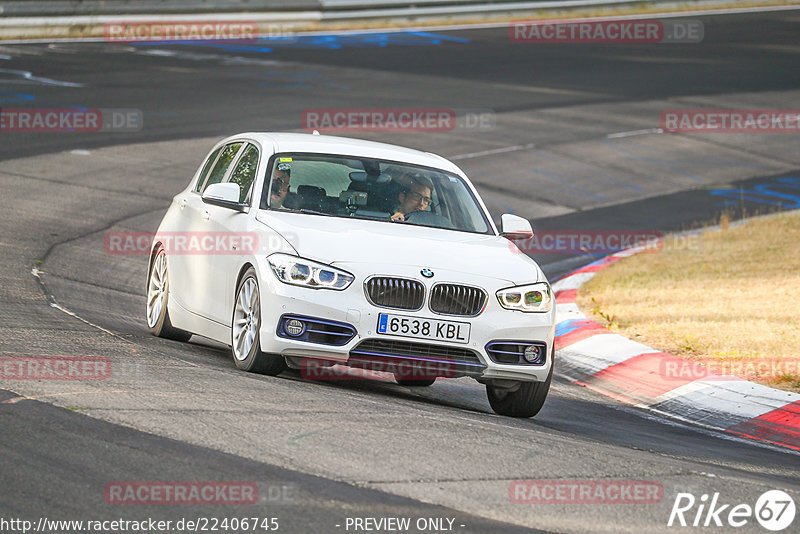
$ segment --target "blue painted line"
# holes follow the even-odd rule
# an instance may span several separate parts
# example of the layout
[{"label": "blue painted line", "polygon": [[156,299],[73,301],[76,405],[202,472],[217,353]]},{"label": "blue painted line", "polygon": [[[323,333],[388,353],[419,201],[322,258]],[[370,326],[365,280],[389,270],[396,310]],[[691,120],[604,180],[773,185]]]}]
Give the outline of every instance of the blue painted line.
[{"label": "blue painted line", "polygon": [[559,337],[570,333],[582,327],[586,320],[580,319],[569,319],[571,320],[562,321],[557,323],[555,331],[555,337]]},{"label": "blue painted line", "polygon": [[775,188],[779,188],[800,189],[800,177],[786,177],[777,179],[774,183],[758,184],[749,189],[715,189],[710,191],[710,195],[722,197],[728,199],[717,205],[731,205],[737,202],[746,201],[761,204],[771,205],[789,209],[793,209],[800,208],[800,194],[795,194],[784,191],[776,191]]},{"label": "blue painted line", "polygon": [[420,31],[407,31],[408,34],[415,35],[438,40],[442,41],[455,42],[464,44],[470,42],[470,40],[466,38],[452,36]]},{"label": "blue painted line", "polygon": [[143,42],[131,43],[132,46],[139,46],[141,47],[154,46],[180,45],[222,49],[237,52],[246,52],[269,53],[273,51],[273,48],[267,47],[243,45],[244,44],[232,44],[235,42],[201,41],[160,41],[156,42]]},{"label": "blue painted line", "polygon": [[0,91],[0,103],[27,102],[35,100],[37,96],[30,94],[20,93],[16,93],[4,91]]},{"label": "blue painted line", "polygon": [[180,45],[222,49],[233,52],[246,53],[271,53],[277,48],[321,49],[337,50],[347,48],[382,48],[392,46],[431,46],[440,45],[444,42],[469,43],[469,39],[461,38],[426,32],[404,31],[397,32],[386,32],[339,35],[312,35],[268,37],[242,41],[231,40],[221,41],[197,40],[157,41],[130,43],[135,46],[149,46]]}]

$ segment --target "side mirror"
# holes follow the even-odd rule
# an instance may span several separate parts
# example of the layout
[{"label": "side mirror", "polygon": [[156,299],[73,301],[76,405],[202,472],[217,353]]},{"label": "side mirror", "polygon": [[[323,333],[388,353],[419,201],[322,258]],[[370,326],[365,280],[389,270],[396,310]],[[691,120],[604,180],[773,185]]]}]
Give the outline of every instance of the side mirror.
[{"label": "side mirror", "polygon": [[511,214],[503,214],[501,217],[501,236],[512,240],[529,239],[533,237],[534,233],[531,224],[527,219]]},{"label": "side mirror", "polygon": [[244,212],[250,206],[239,202],[240,192],[240,188],[238,184],[232,183],[216,183],[208,186],[202,194],[202,201],[205,203],[219,206],[240,212]]}]

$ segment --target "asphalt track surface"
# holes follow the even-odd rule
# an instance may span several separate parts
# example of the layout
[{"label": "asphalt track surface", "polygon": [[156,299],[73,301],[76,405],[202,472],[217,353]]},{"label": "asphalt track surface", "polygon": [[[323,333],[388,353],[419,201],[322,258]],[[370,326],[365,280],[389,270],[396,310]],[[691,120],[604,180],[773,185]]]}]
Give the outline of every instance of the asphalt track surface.
[{"label": "asphalt track surface", "polygon": [[[444,380],[424,390],[380,382],[311,383],[289,374],[274,379],[236,371],[225,348],[196,338],[186,345],[150,337],[142,316],[146,257],[105,254],[102,235],[109,230],[154,230],[172,196],[184,185],[216,138],[244,130],[299,130],[304,108],[435,108],[494,111],[492,128],[422,133],[359,133],[355,136],[423,148],[452,158],[473,178],[495,216],[509,210],[532,219],[537,229],[673,230],[715,220],[722,211],[740,214],[799,207],[800,154],[795,134],[666,135],[653,133],[661,110],[692,107],[797,108],[800,14],[791,12],[703,17],[706,38],[698,45],[539,45],[510,43],[505,28],[301,40],[290,44],[129,46],[98,43],[0,45],[0,105],[7,107],[133,108],[143,111],[144,129],[134,133],[82,134],[26,134],[1,131],[0,355],[104,356],[112,360],[113,376],[99,383],[0,380],[0,518],[97,520],[118,518],[277,517],[282,532],[344,532],[347,517],[452,518],[457,532],[567,531],[572,532],[664,532],[676,493],[719,494],[721,502],[753,504],[764,491],[782,488],[800,502],[798,455],[652,417],[556,377],[545,409],[533,420],[504,419],[491,413],[482,387],[468,379]],[[111,482],[152,481],[241,481],[258,483],[260,502],[246,506],[119,506],[105,503],[102,490]],[[662,501],[654,504],[516,504],[508,498],[511,481],[535,479],[616,479],[657,481],[665,488]],[[534,254],[552,277],[587,259],[568,254]],[[742,532],[764,531],[752,519]]]}]

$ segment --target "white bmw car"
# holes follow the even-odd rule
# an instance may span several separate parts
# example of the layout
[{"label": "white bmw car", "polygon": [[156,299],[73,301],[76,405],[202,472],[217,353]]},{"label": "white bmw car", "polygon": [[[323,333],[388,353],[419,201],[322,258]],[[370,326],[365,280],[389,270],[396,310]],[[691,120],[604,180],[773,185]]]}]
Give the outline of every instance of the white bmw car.
[{"label": "white bmw car", "polygon": [[154,335],[185,341],[194,333],[230,345],[236,366],[243,370],[275,375],[289,368],[317,372],[339,365],[393,374],[400,385],[429,386],[438,378],[471,377],[486,385],[489,402],[497,414],[528,418],[538,413],[545,401],[553,373],[554,301],[549,283],[537,264],[512,243],[533,235],[529,221],[506,213],[498,231],[473,185],[456,165],[434,154],[379,143],[314,134],[244,133],[221,141],[211,151],[186,188],[175,196],[154,238],[148,274],[146,319]]}]

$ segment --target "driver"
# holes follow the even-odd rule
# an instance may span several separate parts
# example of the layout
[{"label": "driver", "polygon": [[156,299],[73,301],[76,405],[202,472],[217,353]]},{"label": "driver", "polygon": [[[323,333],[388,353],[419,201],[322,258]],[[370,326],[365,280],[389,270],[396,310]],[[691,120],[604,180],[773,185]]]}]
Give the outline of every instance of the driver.
[{"label": "driver", "polygon": [[289,192],[291,168],[288,163],[278,163],[273,174],[270,195],[270,207],[277,209],[286,209],[283,204]]},{"label": "driver", "polygon": [[422,211],[427,210],[432,201],[431,195],[433,188],[432,182],[426,178],[420,176],[416,176],[411,179],[411,184],[398,194],[399,204],[390,218],[395,221],[404,221],[408,215],[416,211]]}]

